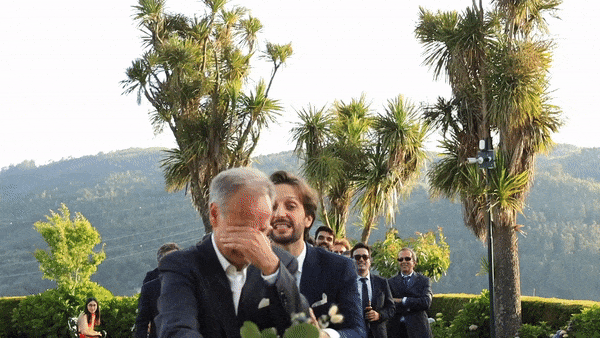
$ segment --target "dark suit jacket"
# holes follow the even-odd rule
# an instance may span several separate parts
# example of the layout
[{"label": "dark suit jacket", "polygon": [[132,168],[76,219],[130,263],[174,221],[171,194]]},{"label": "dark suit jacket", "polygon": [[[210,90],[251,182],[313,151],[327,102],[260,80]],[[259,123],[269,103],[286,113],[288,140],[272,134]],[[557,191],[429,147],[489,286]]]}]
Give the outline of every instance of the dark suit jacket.
[{"label": "dark suit jacket", "polygon": [[[135,338],[157,338],[156,330],[156,326],[154,322],[154,317],[158,314],[157,303],[160,293],[161,281],[157,278],[148,282],[147,282],[142,286],[138,303],[138,312],[135,323]],[[151,323],[151,330],[148,336],[148,324]]]},{"label": "dark suit jacket", "polygon": [[[245,321],[252,321],[261,329],[276,327],[280,335],[291,323],[291,313],[308,312],[306,300],[300,296],[293,276],[286,267],[295,272],[297,268],[297,260],[288,253],[278,248],[273,249],[280,259],[279,274],[274,285],[270,286],[263,280],[260,270],[253,266],[248,267],[246,281],[242,289],[237,315],[236,315],[229,281],[218,259],[210,237],[197,245],[188,249],[172,253],[164,257],[160,265],[161,293],[158,303],[159,314],[155,319],[159,337],[163,338],[170,337],[240,337],[240,328]],[[269,304],[265,305],[267,298]]]},{"label": "dark suit jacket", "polygon": [[142,284],[144,284],[159,277],[159,272],[158,268],[155,268],[155,269],[148,271],[145,276]]},{"label": "dark suit jacket", "polygon": [[432,334],[426,312],[430,307],[433,295],[429,278],[419,273],[415,272],[407,288],[402,279],[402,275],[400,274],[388,280],[393,298],[400,298],[407,297],[406,304],[395,303],[396,308],[396,312],[389,324],[389,328],[388,333],[390,337],[395,337],[399,335],[398,331],[401,317],[405,317],[405,323],[409,338],[431,338]]},{"label": "dark suit jacket", "polygon": [[371,274],[370,277],[371,279],[372,295],[371,307],[380,314],[380,320],[373,322],[367,322],[367,329],[370,337],[379,338],[387,338],[387,321],[393,317],[395,313],[395,306],[393,301],[391,291],[387,279]]},{"label": "dark suit jacket", "polygon": [[[331,324],[330,328],[337,330],[341,337],[366,337],[364,315],[359,297],[356,280],[357,276],[353,261],[348,258],[327,251],[321,248],[317,248],[307,245],[307,253],[303,264],[300,282],[300,291],[307,299],[317,318],[327,313],[332,305],[336,304],[344,318],[342,324]],[[323,301],[325,293],[326,302]]]}]

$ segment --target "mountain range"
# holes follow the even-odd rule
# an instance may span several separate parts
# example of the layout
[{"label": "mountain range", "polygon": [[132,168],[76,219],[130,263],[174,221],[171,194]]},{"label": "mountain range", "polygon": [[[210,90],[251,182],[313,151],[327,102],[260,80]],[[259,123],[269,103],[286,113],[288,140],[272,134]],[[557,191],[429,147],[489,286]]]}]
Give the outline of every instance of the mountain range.
[{"label": "mountain range", "polygon": [[[117,295],[132,295],[139,291],[145,273],[156,267],[156,249],[165,242],[175,242],[184,247],[193,245],[205,234],[202,222],[185,191],[174,193],[166,192],[160,164],[165,149],[150,148],[146,149],[131,149],[63,160],[40,166],[29,160],[0,170],[0,232],[5,234],[0,238],[0,296],[14,296],[34,294],[55,286],[53,282],[43,279],[37,262],[31,253],[37,248],[47,248],[46,244],[32,225],[38,221],[45,221],[51,210],[57,211],[63,202],[71,211],[83,214],[101,234],[107,257],[91,278]],[[519,240],[522,291],[524,295],[600,301],[600,148],[580,148],[569,145],[557,145],[549,154],[537,156],[534,183],[518,221],[522,230]],[[451,249],[451,264],[446,276],[433,284],[433,293],[478,293],[489,286],[487,276],[478,276],[482,258],[488,257],[485,244],[477,240],[463,222],[461,204],[456,201],[431,198],[425,176],[423,174],[408,199],[400,202],[395,224],[387,225],[381,222],[371,235],[370,244],[383,238],[386,230],[393,225],[403,238],[415,236],[415,232],[437,231],[440,226]],[[268,174],[282,168],[299,174],[301,163],[291,151],[255,157],[252,165]],[[360,239],[359,219],[353,214],[348,223],[348,237]],[[430,161],[438,159],[436,153],[430,153]]]}]

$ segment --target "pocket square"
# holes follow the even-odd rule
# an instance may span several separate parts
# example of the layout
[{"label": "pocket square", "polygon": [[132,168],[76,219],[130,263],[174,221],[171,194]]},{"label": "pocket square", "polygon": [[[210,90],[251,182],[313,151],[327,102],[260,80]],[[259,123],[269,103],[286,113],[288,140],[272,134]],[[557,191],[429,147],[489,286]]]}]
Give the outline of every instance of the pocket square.
[{"label": "pocket square", "polygon": [[312,304],[311,307],[317,307],[323,305],[327,303],[327,296],[324,292],[322,295],[323,298],[320,300]]},{"label": "pocket square", "polygon": [[268,298],[264,298],[259,302],[258,309],[261,309],[270,305],[270,299]]}]

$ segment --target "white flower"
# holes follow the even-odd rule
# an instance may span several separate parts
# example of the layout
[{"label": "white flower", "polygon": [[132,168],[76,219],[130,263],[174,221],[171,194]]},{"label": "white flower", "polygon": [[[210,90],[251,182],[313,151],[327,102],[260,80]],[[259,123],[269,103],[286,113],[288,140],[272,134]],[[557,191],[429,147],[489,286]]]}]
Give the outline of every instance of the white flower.
[{"label": "white flower", "polygon": [[331,306],[328,313],[330,317],[332,317],[337,314],[338,310],[337,304],[336,306],[335,304]]},{"label": "white flower", "polygon": [[334,314],[330,319],[331,323],[337,324],[342,323],[344,318],[343,315],[339,314]]},{"label": "white flower", "polygon": [[473,324],[473,326],[472,324],[469,328],[470,331],[474,331],[478,329],[478,326]]}]

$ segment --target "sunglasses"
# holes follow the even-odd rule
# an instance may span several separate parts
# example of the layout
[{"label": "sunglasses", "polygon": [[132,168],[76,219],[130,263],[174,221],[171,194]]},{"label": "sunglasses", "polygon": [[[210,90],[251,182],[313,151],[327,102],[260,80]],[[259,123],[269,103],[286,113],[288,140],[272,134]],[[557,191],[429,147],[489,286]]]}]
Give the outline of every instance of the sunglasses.
[{"label": "sunglasses", "polygon": [[401,257],[397,259],[399,263],[400,262],[406,261],[408,261],[406,262],[411,261],[411,257]]},{"label": "sunglasses", "polygon": [[354,259],[357,261],[360,261],[362,259],[366,261],[369,260],[369,256],[367,255],[354,255]]}]

